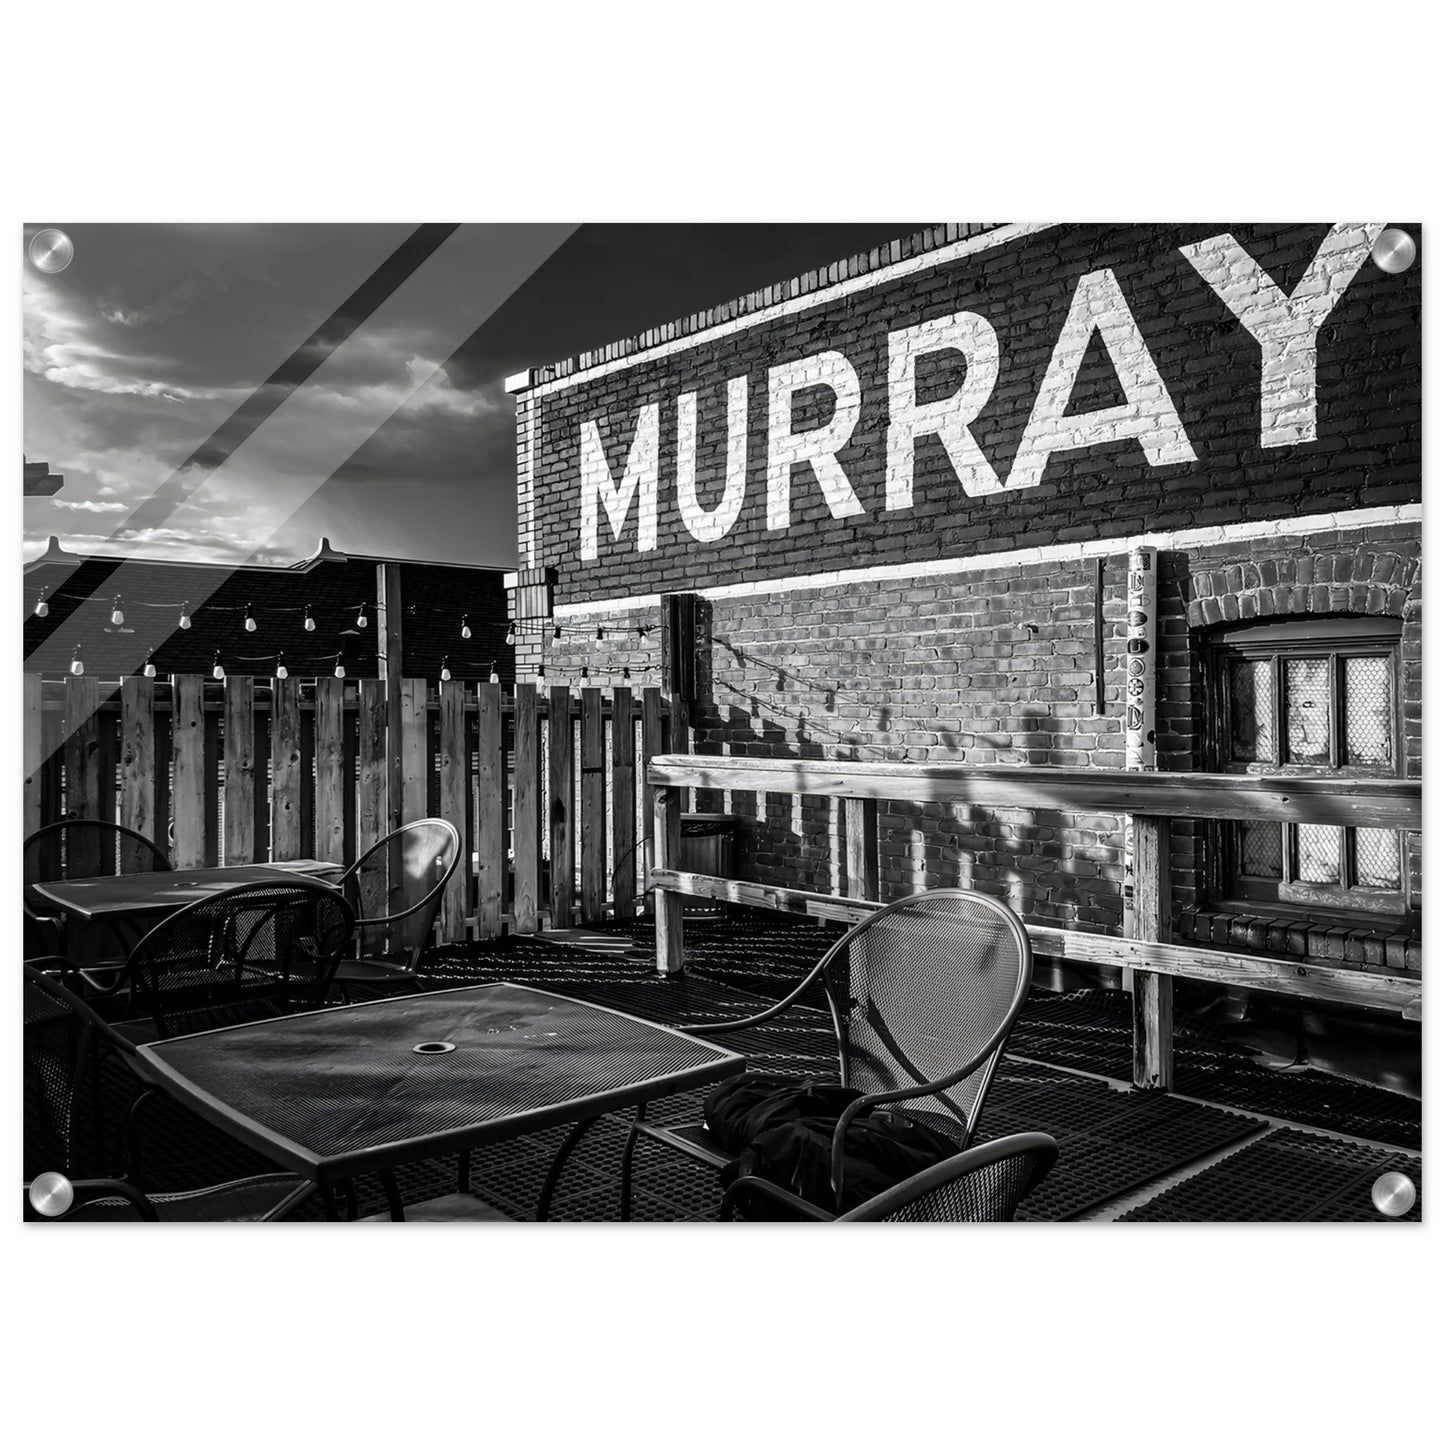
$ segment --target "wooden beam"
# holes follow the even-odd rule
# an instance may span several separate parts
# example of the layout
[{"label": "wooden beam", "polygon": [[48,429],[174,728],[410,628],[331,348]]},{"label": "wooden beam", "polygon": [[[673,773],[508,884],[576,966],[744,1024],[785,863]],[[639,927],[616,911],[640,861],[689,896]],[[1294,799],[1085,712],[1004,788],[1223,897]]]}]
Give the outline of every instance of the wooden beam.
[{"label": "wooden beam", "polygon": [[[683,969],[684,953],[682,899],[680,891],[660,888],[655,894],[655,926],[657,971],[664,976],[680,975]],[[680,791],[673,787],[660,787],[655,791],[653,801],[656,866],[653,876],[655,881],[673,871],[680,859],[682,801]]]},{"label": "wooden beam", "polygon": [[[1135,979],[1133,993],[1133,1070],[1135,1087],[1169,1089],[1173,1086],[1173,978],[1154,972],[1145,972]],[[1169,872],[1169,818],[1138,814],[1133,818],[1135,869],[1135,938],[1145,942],[1167,942],[1172,927]]]},{"label": "wooden beam", "polygon": [[564,684],[551,687],[549,692],[548,725],[548,828],[551,873],[550,880],[551,927],[556,928],[572,927],[575,889],[575,832],[573,735],[570,688]]},{"label": "wooden beam", "polygon": [[1054,810],[1061,812],[1145,813],[1157,816],[1301,822],[1415,831],[1421,829],[1421,783],[1414,779],[1294,777],[990,765],[899,764],[667,754],[653,758],[646,775],[649,785],[720,788],[759,792]]},{"label": "wooden beam", "polygon": [[[644,779],[648,776],[652,759],[661,753],[664,744],[660,689],[656,687],[645,687],[642,696],[641,741],[641,768]],[[654,788],[645,785],[642,803],[642,816],[644,873],[648,872],[654,863]],[[644,901],[647,912],[653,911],[654,897],[649,888]]]},{"label": "wooden beam", "polygon": [[651,880],[660,899],[675,896],[679,901],[684,896],[716,899],[743,905],[851,923],[860,921],[878,909],[879,904],[841,899],[836,896],[667,869],[653,869]]},{"label": "wooden beam", "polygon": [[874,900],[879,898],[879,867],[877,801],[871,799],[845,798],[844,805],[845,877],[848,896],[855,899]]}]

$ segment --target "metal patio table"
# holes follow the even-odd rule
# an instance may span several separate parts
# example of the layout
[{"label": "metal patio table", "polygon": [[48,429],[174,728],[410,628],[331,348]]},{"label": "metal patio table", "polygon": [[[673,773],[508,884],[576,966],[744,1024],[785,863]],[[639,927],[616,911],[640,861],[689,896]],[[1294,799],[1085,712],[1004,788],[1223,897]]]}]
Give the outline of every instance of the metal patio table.
[{"label": "metal patio table", "polygon": [[341,877],[342,865],[304,859],[291,862],[246,864],[223,867],[68,879],[28,884],[32,897],[59,908],[84,923],[102,922],[114,925],[143,919],[148,927],[162,916],[217,893],[243,884],[272,881],[303,875],[329,883]]},{"label": "metal patio table", "polygon": [[397,1166],[438,1155],[461,1154],[461,1192],[468,1193],[468,1150],[585,1119],[727,1078],[743,1070],[745,1059],[732,1051],[615,1010],[517,984],[496,983],[397,997],[245,1024],[150,1043],[140,1048],[140,1068],[155,1084],[241,1142],[319,1185],[329,1218],[335,1216],[334,1187],[364,1173],[380,1175],[393,1219],[404,1218],[393,1171]]}]

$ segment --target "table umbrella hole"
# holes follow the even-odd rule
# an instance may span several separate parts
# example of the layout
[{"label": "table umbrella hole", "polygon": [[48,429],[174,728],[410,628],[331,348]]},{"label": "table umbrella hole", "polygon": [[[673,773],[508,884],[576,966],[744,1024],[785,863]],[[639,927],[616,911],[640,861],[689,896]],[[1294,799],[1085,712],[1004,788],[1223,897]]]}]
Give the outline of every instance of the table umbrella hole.
[{"label": "table umbrella hole", "polygon": [[413,1047],[413,1052],[420,1054],[441,1054],[453,1051],[455,1047],[454,1043],[441,1041],[429,1041],[420,1043]]}]

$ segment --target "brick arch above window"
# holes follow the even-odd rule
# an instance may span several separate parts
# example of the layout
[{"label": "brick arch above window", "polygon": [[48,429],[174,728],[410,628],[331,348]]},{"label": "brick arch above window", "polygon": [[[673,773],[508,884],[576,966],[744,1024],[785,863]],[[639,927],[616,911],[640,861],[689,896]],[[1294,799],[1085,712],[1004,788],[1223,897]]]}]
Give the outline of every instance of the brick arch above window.
[{"label": "brick arch above window", "polygon": [[1366,547],[1307,553],[1298,556],[1238,563],[1191,573],[1188,625],[1195,629],[1220,623],[1279,617],[1346,613],[1403,617],[1411,604],[1418,605],[1419,559],[1393,551]]}]

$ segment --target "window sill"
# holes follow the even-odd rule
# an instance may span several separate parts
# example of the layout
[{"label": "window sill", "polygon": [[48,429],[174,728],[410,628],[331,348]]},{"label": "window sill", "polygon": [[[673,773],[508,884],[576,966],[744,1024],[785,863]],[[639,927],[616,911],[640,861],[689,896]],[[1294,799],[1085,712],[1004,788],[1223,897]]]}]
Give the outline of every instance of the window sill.
[{"label": "window sill", "polygon": [[1229,912],[1208,908],[1185,908],[1178,919],[1178,935],[1182,941],[1213,945],[1238,951],[1308,959],[1364,969],[1380,968],[1417,975],[1422,972],[1422,945],[1419,930],[1394,919],[1312,922],[1298,917],[1260,912]]}]

